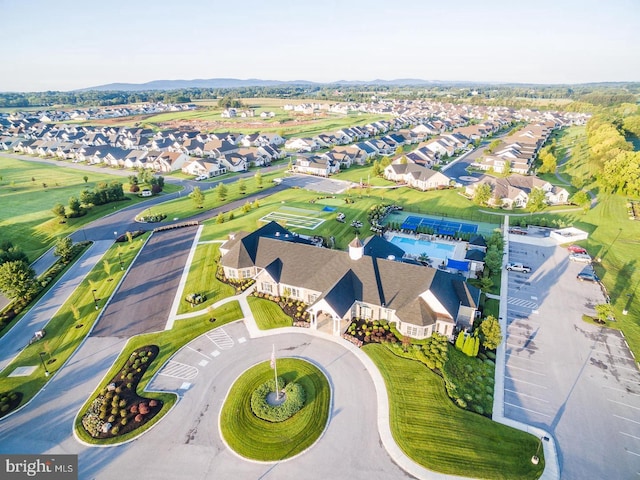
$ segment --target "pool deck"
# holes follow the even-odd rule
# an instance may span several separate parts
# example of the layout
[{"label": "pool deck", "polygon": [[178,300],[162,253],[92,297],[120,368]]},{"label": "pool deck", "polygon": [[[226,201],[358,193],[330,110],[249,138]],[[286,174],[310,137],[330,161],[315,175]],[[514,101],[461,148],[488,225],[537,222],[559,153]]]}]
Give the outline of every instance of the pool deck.
[{"label": "pool deck", "polygon": [[[453,254],[452,259],[457,260],[464,260],[467,250],[468,242],[464,241],[456,241],[439,238],[435,235],[421,234],[410,234],[398,232],[388,232],[383,235],[386,240],[390,241],[391,237],[399,237],[408,238],[414,240],[420,240],[449,245],[453,245],[455,248]],[[446,261],[446,258],[430,257],[429,256],[430,266],[435,268],[439,265]],[[417,257],[407,252],[406,256],[415,258]]]}]

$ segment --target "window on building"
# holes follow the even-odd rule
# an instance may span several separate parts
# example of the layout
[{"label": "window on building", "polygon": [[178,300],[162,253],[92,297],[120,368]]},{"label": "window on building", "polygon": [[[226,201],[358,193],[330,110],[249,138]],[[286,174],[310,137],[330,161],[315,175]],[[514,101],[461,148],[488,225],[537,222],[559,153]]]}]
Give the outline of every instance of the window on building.
[{"label": "window on building", "polygon": [[238,278],[237,275],[237,270],[233,269],[229,269],[227,273],[227,277],[230,278]]},{"label": "window on building", "polygon": [[300,294],[299,289],[292,287],[289,288],[290,292],[290,296],[296,298],[300,298]]},{"label": "window on building", "polygon": [[313,304],[316,300],[317,299],[317,295],[315,294],[309,294],[308,298],[308,302],[309,304]]},{"label": "window on building", "polygon": [[247,278],[251,277],[251,269],[246,269],[242,270],[242,278]]},{"label": "window on building", "polygon": [[365,305],[361,305],[360,308],[360,314],[361,318],[369,319],[372,315],[372,311],[371,308]]},{"label": "window on building", "polygon": [[267,282],[262,282],[261,286],[261,290],[264,292],[272,293],[272,284]]}]

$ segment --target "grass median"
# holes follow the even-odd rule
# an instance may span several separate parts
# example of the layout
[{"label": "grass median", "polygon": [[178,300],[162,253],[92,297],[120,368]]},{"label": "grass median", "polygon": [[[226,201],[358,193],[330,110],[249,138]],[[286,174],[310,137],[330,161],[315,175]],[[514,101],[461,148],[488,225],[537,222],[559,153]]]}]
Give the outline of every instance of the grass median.
[{"label": "grass median", "polygon": [[317,367],[303,360],[290,358],[277,359],[278,375],[284,378],[287,383],[296,382],[304,388],[306,395],[305,406],[293,416],[281,422],[271,422],[258,418],[253,412],[251,406],[251,395],[259,386],[273,378],[273,372],[269,362],[263,362],[251,368],[242,374],[233,385],[223,405],[220,417],[220,426],[222,434],[229,447],[243,457],[261,461],[278,461],[295,456],[310,447],[320,437],[328,421],[331,404],[331,390],[327,379]]}]

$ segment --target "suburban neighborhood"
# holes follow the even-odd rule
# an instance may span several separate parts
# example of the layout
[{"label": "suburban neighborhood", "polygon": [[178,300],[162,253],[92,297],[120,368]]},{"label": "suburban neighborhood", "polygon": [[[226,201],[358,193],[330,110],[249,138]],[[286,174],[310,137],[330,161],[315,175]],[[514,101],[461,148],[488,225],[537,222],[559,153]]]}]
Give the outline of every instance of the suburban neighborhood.
[{"label": "suburban neighborhood", "polygon": [[0,83],[0,477],[82,479],[150,478],[327,479],[511,479],[572,480],[637,477],[640,473],[640,300],[640,247],[640,70],[631,47],[640,11],[623,1],[572,8],[547,1],[535,6],[386,4],[290,5],[285,2],[217,6],[198,0],[184,7],[160,0],[151,8],[138,2],[83,5],[81,9],[38,1],[4,5],[5,71]]}]

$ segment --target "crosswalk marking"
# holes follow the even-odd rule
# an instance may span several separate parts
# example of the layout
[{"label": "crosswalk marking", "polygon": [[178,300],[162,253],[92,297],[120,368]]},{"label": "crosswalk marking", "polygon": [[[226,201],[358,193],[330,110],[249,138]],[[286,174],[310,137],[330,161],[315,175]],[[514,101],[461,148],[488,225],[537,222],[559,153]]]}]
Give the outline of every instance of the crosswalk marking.
[{"label": "crosswalk marking", "polygon": [[198,369],[192,366],[175,361],[171,360],[167,364],[159,373],[159,375],[175,378],[186,380],[190,380],[196,377],[198,373]]},{"label": "crosswalk marking", "polygon": [[232,348],[235,342],[222,328],[218,328],[206,334],[207,338],[213,342],[216,346],[222,350],[226,350]]},{"label": "crosswalk marking", "polygon": [[516,297],[509,297],[507,302],[508,304],[526,308],[537,309],[539,305],[535,302],[518,298]]}]

